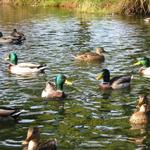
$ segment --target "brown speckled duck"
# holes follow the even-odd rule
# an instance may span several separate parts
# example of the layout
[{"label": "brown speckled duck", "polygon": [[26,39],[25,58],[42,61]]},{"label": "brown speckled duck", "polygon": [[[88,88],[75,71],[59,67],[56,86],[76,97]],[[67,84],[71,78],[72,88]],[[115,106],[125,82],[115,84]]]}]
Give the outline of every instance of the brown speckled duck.
[{"label": "brown speckled duck", "polygon": [[145,95],[140,95],[139,97],[137,107],[136,105],[137,110],[139,110],[141,106],[141,105],[146,104],[147,106],[147,112],[150,112],[150,107],[148,99],[149,98]]},{"label": "brown speckled duck", "polygon": [[25,40],[26,39],[24,34],[22,32],[18,32],[17,29],[13,29],[12,33],[10,34],[12,37],[19,38],[22,40]]},{"label": "brown speckled duck", "polygon": [[105,58],[104,57],[103,53],[105,52],[103,48],[102,47],[98,47],[97,49],[96,47],[96,52],[84,52],[80,53],[73,57],[75,57],[75,60],[80,61],[91,62],[96,61],[103,62]]},{"label": "brown speckled duck", "polygon": [[130,123],[133,124],[137,124],[141,125],[144,124],[148,124],[150,121],[150,117],[149,119],[150,115],[150,114],[147,110],[147,105],[146,104],[142,104],[139,109],[139,110],[133,113],[129,120]]},{"label": "brown speckled duck", "polygon": [[51,141],[47,141],[43,143],[40,143],[40,133],[38,128],[36,127],[30,127],[28,130],[27,136],[26,138],[22,143],[24,146],[23,150],[57,150],[57,141],[56,139]]}]

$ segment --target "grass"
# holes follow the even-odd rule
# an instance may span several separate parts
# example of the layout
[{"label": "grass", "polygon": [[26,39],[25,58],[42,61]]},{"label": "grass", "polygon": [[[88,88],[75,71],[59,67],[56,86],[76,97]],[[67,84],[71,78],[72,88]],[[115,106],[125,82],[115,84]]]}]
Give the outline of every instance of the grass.
[{"label": "grass", "polygon": [[144,15],[142,16],[146,15],[149,15],[150,13],[150,0],[123,0],[121,8],[122,13],[128,15]]},{"label": "grass", "polygon": [[24,5],[37,6],[41,6],[48,7],[46,6],[53,7],[61,7],[69,9],[73,9],[78,12],[93,13],[109,14],[114,13],[120,13],[129,15],[133,14],[134,15],[146,15],[150,14],[150,0],[1,0],[0,2],[7,3],[9,3],[13,5]]}]

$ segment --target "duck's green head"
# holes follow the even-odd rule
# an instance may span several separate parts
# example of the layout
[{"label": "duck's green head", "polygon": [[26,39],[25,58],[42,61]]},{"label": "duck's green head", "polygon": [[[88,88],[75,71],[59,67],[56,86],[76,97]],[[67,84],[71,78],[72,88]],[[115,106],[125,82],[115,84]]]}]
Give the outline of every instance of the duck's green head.
[{"label": "duck's green head", "polygon": [[55,77],[55,81],[56,89],[59,90],[63,91],[63,87],[64,83],[68,85],[72,85],[72,82],[66,79],[66,76],[62,75],[63,74],[59,74]]},{"label": "duck's green head", "polygon": [[64,75],[60,74],[58,74],[55,78],[56,89],[59,90],[63,91],[63,86],[65,82],[66,78]]},{"label": "duck's green head", "polygon": [[109,82],[110,80],[110,73],[108,69],[103,69],[101,73],[95,78],[98,80],[99,80],[103,78],[103,82]]},{"label": "duck's green head", "polygon": [[13,52],[9,54],[8,57],[5,58],[5,60],[9,60],[12,64],[17,65],[18,61],[18,58],[16,53],[14,52]]},{"label": "duck's green head", "polygon": [[143,57],[142,59],[132,65],[134,66],[141,65],[145,67],[150,67],[150,59],[146,57]]}]

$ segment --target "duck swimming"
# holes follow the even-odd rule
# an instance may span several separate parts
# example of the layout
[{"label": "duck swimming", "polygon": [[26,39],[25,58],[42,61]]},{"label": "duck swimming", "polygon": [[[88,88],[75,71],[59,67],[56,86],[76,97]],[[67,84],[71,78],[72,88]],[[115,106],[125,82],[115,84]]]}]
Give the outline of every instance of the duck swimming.
[{"label": "duck swimming", "polygon": [[55,83],[51,82],[46,82],[46,86],[42,92],[41,97],[46,98],[53,98],[51,99],[60,98],[65,98],[66,96],[66,95],[63,90],[63,87],[64,83],[69,84],[71,84],[70,81],[68,81],[64,75],[60,74],[58,74],[55,78]]},{"label": "duck swimming", "polygon": [[148,18],[144,18],[144,20],[146,23],[150,23],[150,17],[146,17]]},{"label": "duck swimming", "polygon": [[41,143],[40,142],[40,133],[38,128],[36,127],[30,127],[28,130],[27,136],[26,138],[22,143],[22,145],[26,146],[22,149],[25,150],[57,150],[57,142],[56,138],[55,140],[48,141]]},{"label": "duck swimming", "polygon": [[142,59],[137,62],[133,64],[133,66],[142,65],[142,66],[139,70],[140,74],[147,76],[150,76],[150,59],[146,57],[143,57]]},{"label": "duck swimming", "polygon": [[13,37],[20,38],[21,40],[25,40],[26,39],[24,34],[22,32],[18,32],[17,29],[13,29],[12,33],[10,35]]},{"label": "duck swimming", "polygon": [[19,38],[14,37],[10,36],[6,36],[4,37],[1,31],[0,33],[0,44],[8,43],[13,44],[18,44],[22,43],[22,40]]},{"label": "duck swimming", "polygon": [[102,47],[98,47],[97,49],[96,47],[96,52],[84,52],[80,53],[75,56],[74,55],[75,60],[80,61],[90,62],[94,61],[98,61],[103,62],[105,58],[104,57],[103,53],[105,52],[103,48]]},{"label": "duck swimming", "polygon": [[103,82],[104,83],[100,84],[100,88],[104,90],[107,89],[120,89],[130,87],[130,83],[132,78],[132,76],[127,76],[127,75],[112,77],[114,78],[110,79],[110,71],[107,69],[103,69],[101,74],[97,76],[97,78],[95,79],[99,80],[103,78]]},{"label": "duck swimming", "polygon": [[149,123],[150,119],[149,116],[150,118],[150,113],[148,112],[147,111],[147,105],[145,104],[143,104],[141,105],[139,110],[133,113],[129,120],[130,123],[133,124],[145,124]]},{"label": "duck swimming", "polygon": [[138,101],[138,103],[136,107],[138,110],[140,109],[141,105],[146,104],[147,106],[147,112],[150,111],[150,107],[148,99],[146,95],[140,95]]},{"label": "duck swimming", "polygon": [[18,63],[18,58],[16,53],[13,52],[9,54],[8,57],[5,58],[5,60],[9,60],[10,62],[9,66],[8,67],[8,71],[13,74],[22,75],[28,75],[40,73],[43,73],[44,71],[47,67],[46,65],[42,65],[29,63]]},{"label": "duck swimming", "polygon": [[0,120],[14,120],[18,118],[21,113],[22,112],[18,110],[20,109],[10,108],[4,107],[0,107]]}]

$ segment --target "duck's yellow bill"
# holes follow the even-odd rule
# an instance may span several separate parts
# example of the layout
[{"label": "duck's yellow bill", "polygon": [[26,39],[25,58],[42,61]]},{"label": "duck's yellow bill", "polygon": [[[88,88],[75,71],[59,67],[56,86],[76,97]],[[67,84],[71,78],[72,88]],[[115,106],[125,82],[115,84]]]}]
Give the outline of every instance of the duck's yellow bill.
[{"label": "duck's yellow bill", "polygon": [[135,63],[134,62],[133,66],[137,66],[141,64],[141,62],[139,61]]},{"label": "duck's yellow bill", "polygon": [[102,74],[97,74],[99,75],[95,78],[98,80],[102,79],[103,78],[103,74],[101,73]]},{"label": "duck's yellow bill", "polygon": [[73,81],[66,80],[65,79],[65,84],[70,85],[74,84],[71,82]]},{"label": "duck's yellow bill", "polygon": [[9,56],[7,55],[8,56],[4,57],[4,60],[7,61],[9,60]]}]

